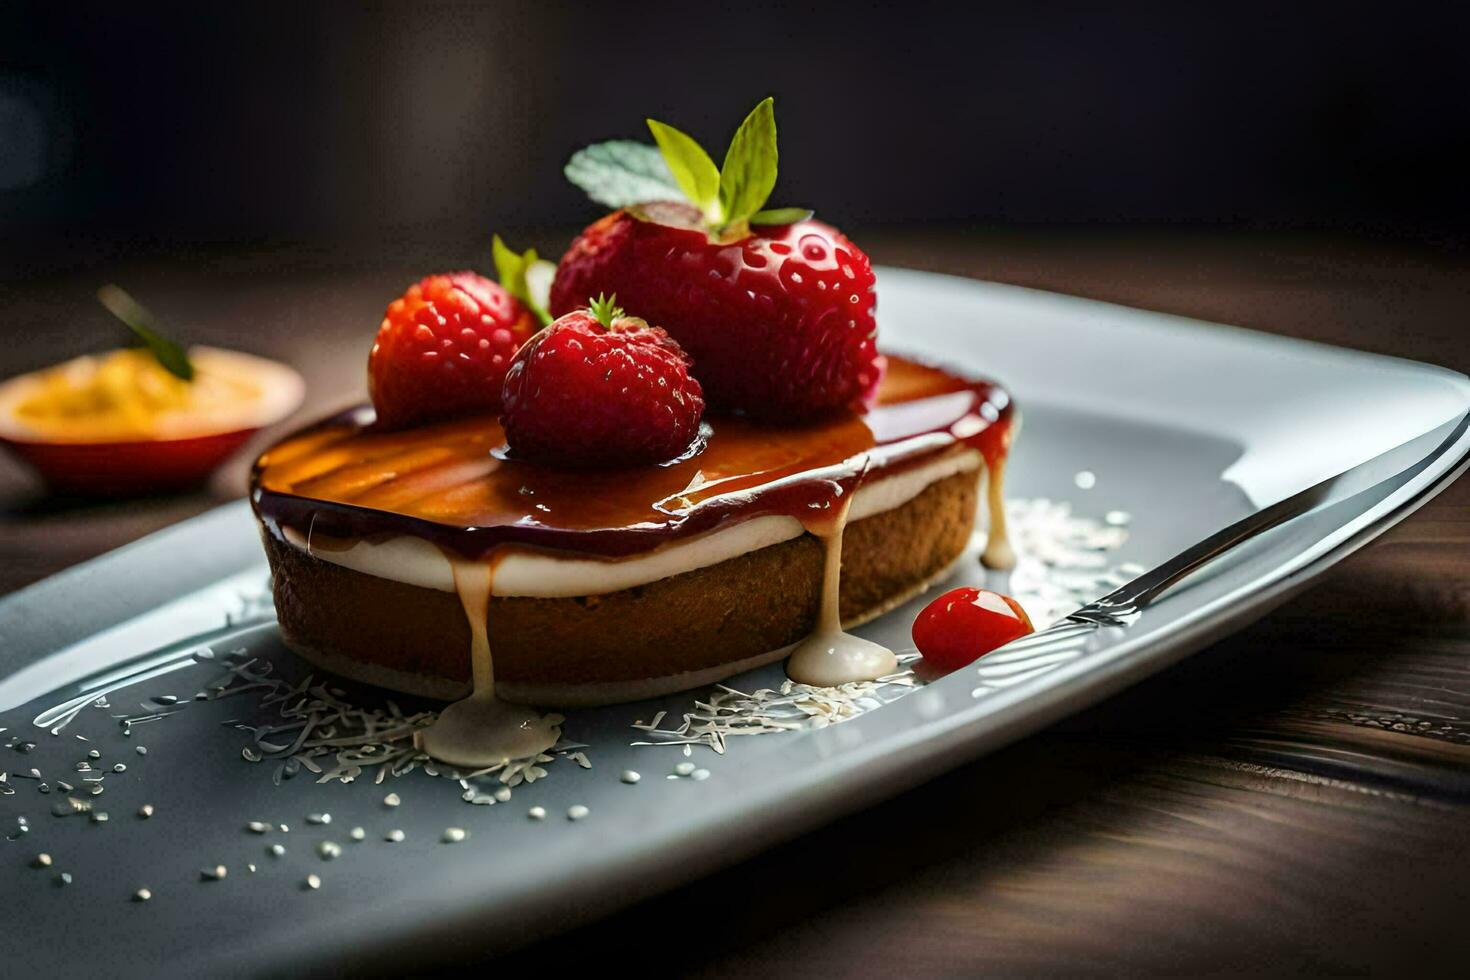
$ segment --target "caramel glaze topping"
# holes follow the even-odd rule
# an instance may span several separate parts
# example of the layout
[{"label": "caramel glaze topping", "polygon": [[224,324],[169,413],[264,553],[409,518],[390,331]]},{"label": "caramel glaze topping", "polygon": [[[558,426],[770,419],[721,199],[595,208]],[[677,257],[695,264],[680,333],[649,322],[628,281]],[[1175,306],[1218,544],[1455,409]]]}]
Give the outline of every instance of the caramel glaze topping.
[{"label": "caramel glaze topping", "polygon": [[788,514],[806,523],[873,474],[903,469],[960,445],[980,450],[993,470],[1003,461],[1011,436],[1012,403],[1007,393],[996,385],[893,356],[871,412],[798,427],[772,427],[737,418],[708,419],[701,448],[674,462],[632,469],[583,471],[544,467],[508,456],[500,424],[492,417],[473,417],[401,431],[377,431],[369,408],[354,409],[287,438],[259,457],[252,478],[252,503],[270,533],[281,536],[283,527],[340,538],[420,537],[473,560],[506,543],[615,558],[630,555],[731,522],[769,514]]}]

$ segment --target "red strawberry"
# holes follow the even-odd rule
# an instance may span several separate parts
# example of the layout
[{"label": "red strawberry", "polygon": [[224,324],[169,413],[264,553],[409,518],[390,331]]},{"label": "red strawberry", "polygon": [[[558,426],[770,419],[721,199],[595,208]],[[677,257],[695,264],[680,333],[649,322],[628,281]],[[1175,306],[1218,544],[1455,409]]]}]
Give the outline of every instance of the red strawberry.
[{"label": "red strawberry", "polygon": [[[600,202],[621,208],[584,230],[561,260],[551,292],[551,313],[564,313],[595,293],[616,291],[624,303],[665,328],[693,357],[712,406],[766,418],[800,420],[834,412],[861,410],[876,388],[883,365],[876,348],[874,276],[868,257],[832,227],[810,220],[810,211],[792,208],[762,210],[777,178],[776,132],[769,98],[751,113],[736,133],[720,169],[691,137],[659,122],[648,121],[659,149],[624,141],[593,146],[572,157],[566,175]],[[688,203],[673,204],[665,200],[682,192]]]},{"label": "red strawberry", "polygon": [[704,405],[701,385],[688,374],[689,357],[664,331],[638,318],[624,316],[611,299],[598,298],[589,308],[567,313],[525,344],[512,362],[504,382],[502,422],[510,448],[520,457],[559,465],[583,467],[628,466],[665,461],[685,453],[697,436]]},{"label": "red strawberry", "polygon": [[370,394],[381,425],[399,427],[476,412],[492,413],[500,410],[502,382],[514,354],[540,326],[532,310],[500,285],[472,272],[428,276],[388,306],[371,352],[368,367]]},{"label": "red strawberry", "polygon": [[[868,257],[832,227],[810,220],[766,228],[728,245],[715,242],[696,224],[655,223],[619,210],[586,229],[561,260],[552,289],[550,307],[554,316],[576,307],[578,297],[615,291],[624,303],[665,328],[692,355],[712,405],[766,418],[808,418],[836,411],[860,410],[876,387],[881,374],[874,315],[874,275]],[[694,219],[693,209],[658,207],[662,222],[681,212]]]}]

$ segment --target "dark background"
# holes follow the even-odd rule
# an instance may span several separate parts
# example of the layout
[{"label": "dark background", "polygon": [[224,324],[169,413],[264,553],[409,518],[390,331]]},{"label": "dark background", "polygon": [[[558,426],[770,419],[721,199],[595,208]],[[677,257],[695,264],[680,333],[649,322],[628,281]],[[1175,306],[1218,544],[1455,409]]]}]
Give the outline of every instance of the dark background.
[{"label": "dark background", "polygon": [[578,227],[596,211],[559,173],[570,151],[597,138],[648,137],[641,118],[651,114],[688,130],[720,156],[733,126],[762,95],[775,94],[784,166],[773,203],[806,205],[850,231],[917,223],[963,226],[1108,225],[1321,230],[1421,239],[1456,247],[1470,237],[1470,60],[1463,55],[1470,17],[1406,5],[839,4],[689,3],[244,3],[229,5],[11,3],[0,6],[0,219],[10,271],[23,274],[125,249],[305,242],[373,254],[414,243]]}]

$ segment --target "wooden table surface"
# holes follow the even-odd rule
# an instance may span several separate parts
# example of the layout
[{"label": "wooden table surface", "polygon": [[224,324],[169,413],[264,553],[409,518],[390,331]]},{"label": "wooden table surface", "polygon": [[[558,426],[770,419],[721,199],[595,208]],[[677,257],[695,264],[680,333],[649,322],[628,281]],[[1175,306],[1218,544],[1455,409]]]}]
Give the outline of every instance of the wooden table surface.
[{"label": "wooden table surface", "polygon": [[[670,894],[516,954],[514,966],[540,972],[612,962],[686,974],[952,975],[977,973],[1448,970],[1470,951],[1470,481],[1463,481],[1266,620],[1091,711],[882,805]],[[869,241],[875,260],[1028,285],[1470,369],[1470,254],[1446,247],[1266,234],[975,232],[874,234]],[[364,354],[383,305],[409,278],[432,267],[486,263],[469,245],[459,250],[398,248],[392,261],[350,258],[329,250],[218,252],[80,263],[67,273],[14,277],[0,288],[9,341],[0,352],[1,377],[114,341],[117,335],[89,297],[102,278],[116,279],[195,340],[235,346],[294,362],[311,380],[310,414],[361,398]],[[47,500],[13,462],[0,460],[0,593],[11,590],[241,493],[248,461],[241,457],[205,493],[105,505]],[[425,952],[449,960],[473,953],[467,946]]]}]

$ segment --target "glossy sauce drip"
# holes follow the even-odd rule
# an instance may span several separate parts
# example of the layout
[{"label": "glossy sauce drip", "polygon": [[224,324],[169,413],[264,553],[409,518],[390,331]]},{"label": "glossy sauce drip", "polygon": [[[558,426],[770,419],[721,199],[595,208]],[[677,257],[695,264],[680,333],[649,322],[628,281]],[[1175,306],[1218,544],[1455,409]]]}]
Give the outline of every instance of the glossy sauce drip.
[{"label": "glossy sauce drip", "polygon": [[796,682],[818,687],[832,687],[853,682],[874,680],[897,671],[897,661],[893,652],[885,647],[843,631],[840,618],[840,589],[843,534],[853,494],[846,493],[830,507],[826,519],[804,521],[806,529],[823,542],[825,553],[821,600],[816,629],[793,648],[786,667],[788,676]]},{"label": "glossy sauce drip", "polygon": [[471,635],[472,695],[445,708],[432,726],[415,734],[415,745],[438,761],[466,768],[481,768],[512,760],[536,756],[555,745],[560,737],[561,715],[543,715],[530,708],[506,703],[496,696],[492,655],[488,631],[488,610],[496,562],[495,558],[475,562],[450,555],[456,589],[468,621]]},{"label": "glossy sauce drip", "polygon": [[1006,453],[1012,411],[1009,396],[996,385],[893,357],[872,411],[803,426],[766,427],[738,418],[714,418],[703,449],[671,464],[618,471],[582,471],[548,468],[506,456],[499,422],[489,417],[464,419],[397,432],[376,431],[367,410],[349,413],[288,438],[261,457],[254,474],[252,500],[268,530],[281,538],[283,526],[303,530],[315,519],[322,534],[345,540],[411,534],[466,558],[480,558],[503,544],[525,545],[611,558],[645,553],[673,539],[699,534],[729,522],[767,514],[802,515],[832,502],[832,486],[853,487],[864,465],[872,475],[895,472],[960,446],[978,449],[989,459]]}]

